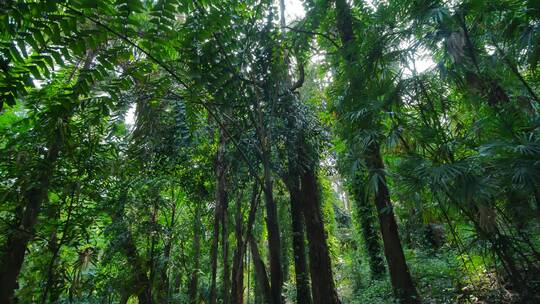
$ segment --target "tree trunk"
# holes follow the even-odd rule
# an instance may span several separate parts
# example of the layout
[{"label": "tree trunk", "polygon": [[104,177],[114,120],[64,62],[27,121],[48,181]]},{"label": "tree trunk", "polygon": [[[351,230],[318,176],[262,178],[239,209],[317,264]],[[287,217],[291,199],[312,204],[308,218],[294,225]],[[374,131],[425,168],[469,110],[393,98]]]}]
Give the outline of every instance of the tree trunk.
[{"label": "tree trunk", "polygon": [[[388,188],[384,176],[378,178],[377,192],[375,195],[375,200],[384,247],[385,256],[388,264],[391,281],[396,297],[403,303],[421,303],[407,265],[403,251],[395,218]],[[373,143],[368,151],[367,164],[371,171],[375,171],[379,174],[384,171],[384,165],[380,153],[378,145]]]},{"label": "tree trunk", "polygon": [[282,294],[283,276],[281,256],[281,246],[280,233],[277,206],[274,200],[273,193],[273,183],[271,173],[271,166],[270,161],[271,153],[269,145],[269,140],[265,132],[265,128],[262,124],[262,119],[260,116],[259,135],[261,143],[264,174],[264,184],[263,188],[265,200],[266,214],[266,221],[268,236],[269,257],[270,267],[270,275],[272,298],[274,304],[278,304],[282,303]]},{"label": "tree trunk", "polygon": [[318,304],[336,304],[340,302],[335,289],[329,251],[327,244],[327,236],[324,227],[319,192],[315,173],[312,169],[308,169],[301,174],[301,194],[304,218],[309,249],[309,263],[311,276],[313,303]]},{"label": "tree trunk", "polygon": [[[44,160],[40,165],[36,173],[37,177],[37,181],[23,193],[23,200],[26,204],[16,231],[11,232],[7,237],[4,253],[0,262],[1,271],[0,274],[0,303],[12,303],[12,298],[17,286],[17,278],[21,270],[28,243],[32,238],[34,234],[34,229],[41,206],[48,199],[49,191],[49,187],[54,171],[60,150],[63,144],[61,131],[59,128],[54,131],[54,135],[47,147],[47,154]],[[90,50],[86,55],[82,70],[88,70],[95,57],[95,53]],[[69,120],[68,113],[71,111],[67,111],[59,118],[64,122]],[[74,95],[74,99],[79,98]],[[76,82],[79,83],[80,79]]]},{"label": "tree trunk", "polygon": [[[398,232],[397,225],[394,215],[389,192],[383,175],[378,179],[378,190],[375,194],[375,202],[378,214],[385,254],[389,269],[390,276],[393,288],[397,298],[403,303],[420,303],[419,297],[415,288],[406,262]],[[335,0],[336,16],[338,31],[345,50],[344,54],[344,59],[349,66],[354,66],[357,61],[356,55],[351,48],[356,41],[354,34],[352,22],[352,17],[349,5],[346,0]],[[374,141],[368,148],[365,156],[368,169],[372,172],[383,173],[384,167],[378,144]],[[347,73],[352,87],[358,88],[361,84],[358,80],[359,78],[352,70],[348,70]],[[356,98],[354,90],[351,97]]]},{"label": "tree trunk", "polygon": [[304,223],[302,215],[300,191],[298,183],[298,177],[295,180],[290,182],[289,188],[291,207],[292,235],[293,249],[295,269],[296,289],[296,303],[301,304],[309,304],[313,303],[311,296],[308,269],[306,257],[306,252],[304,236],[305,233],[304,228]]},{"label": "tree trunk", "polygon": [[236,202],[235,229],[236,247],[233,259],[232,279],[231,292],[231,303],[236,304],[243,304],[243,258],[245,249],[243,235],[243,225],[242,218],[241,197],[239,197]]},{"label": "tree trunk", "polygon": [[149,286],[148,290],[152,300],[154,299],[152,286],[155,282],[156,260],[156,250],[157,237],[156,222],[158,214],[158,208],[157,201],[158,197],[155,197],[153,204],[153,209],[151,217],[150,243],[150,255],[148,260],[149,268]]},{"label": "tree trunk", "polygon": [[265,266],[260,256],[257,246],[257,244],[252,235],[248,235],[248,243],[249,241],[255,272],[255,278],[259,287],[261,290],[263,298],[266,304],[274,304],[273,299],[272,293]]},{"label": "tree trunk", "polygon": [[224,292],[224,301],[226,301],[228,290],[229,273],[228,268],[228,241],[226,225],[226,212],[228,201],[226,190],[226,175],[227,167],[225,162],[226,140],[223,130],[220,127],[219,134],[219,143],[216,161],[216,175],[217,181],[215,213],[213,235],[213,242],[211,252],[211,272],[210,304],[216,304],[217,302],[216,282],[217,276],[217,261],[220,225],[222,230],[221,236],[222,240],[222,250],[224,267],[223,274],[224,284],[223,282]]},{"label": "tree trunk", "polygon": [[[242,241],[241,246],[238,251],[240,253],[238,259],[237,264],[239,262],[241,266],[244,255],[246,255],[247,247],[249,239],[252,234],[253,227],[255,222],[257,211],[259,203],[259,196],[260,194],[258,182],[256,180],[253,185],[247,224],[245,234],[240,236]],[[235,285],[232,290],[233,292],[233,299],[232,304],[243,303],[243,266],[237,268],[237,274],[233,276]],[[249,263],[248,265],[248,290],[249,288]],[[248,303],[249,301],[249,290],[248,292]],[[265,280],[268,281],[267,277]],[[266,270],[265,273],[266,276]]]},{"label": "tree trunk", "polygon": [[221,128],[220,131],[220,138],[217,161],[217,169],[218,183],[217,188],[218,196],[217,200],[220,207],[221,235],[223,276],[222,281],[222,290],[223,304],[229,304],[230,276],[229,253],[229,242],[227,225],[228,211],[228,195],[226,189],[226,176],[227,166],[225,158],[226,148],[226,136]]},{"label": "tree trunk", "polygon": [[[241,229],[237,228],[236,232],[237,238],[237,246],[234,254],[233,261],[232,277],[231,294],[231,304],[243,304],[243,280],[243,257],[244,253],[242,252],[245,248],[242,240],[241,233]],[[240,238],[237,237],[240,236]]]},{"label": "tree trunk", "polygon": [[380,279],[385,275],[385,269],[384,262],[381,255],[382,251],[381,245],[379,241],[379,235],[376,229],[375,224],[374,211],[372,205],[368,203],[368,198],[364,189],[365,186],[362,183],[360,177],[352,176],[353,181],[352,190],[354,194],[361,231],[364,241],[365,249],[368,255],[371,273],[373,278]]},{"label": "tree trunk", "polygon": [[[310,290],[305,251],[304,230],[304,223],[302,219],[302,215],[300,199],[299,179],[298,172],[298,150],[293,148],[298,142],[295,137],[289,135],[288,142],[289,146],[288,165],[288,180],[284,180],[289,190],[291,206],[291,214],[292,238],[295,269],[296,291],[296,300],[298,304],[311,304],[312,300]],[[298,62],[302,69],[302,73],[298,84],[293,85],[287,72],[284,74],[283,87],[281,88],[282,94],[289,94],[303,84],[303,68],[302,63]],[[286,105],[285,111],[290,114],[286,117],[288,129],[298,132],[302,132],[298,129],[296,120],[291,113],[298,112],[292,103],[293,97]],[[286,37],[285,0],[280,0],[279,3],[281,34],[284,41]],[[288,50],[285,47],[284,58],[284,62],[285,66],[289,67],[290,61]]]},{"label": "tree trunk", "polygon": [[17,230],[9,234],[5,246],[5,251],[0,264],[1,268],[0,277],[0,303],[4,303],[8,304],[13,303],[14,290],[18,288],[17,279],[23,264],[27,244],[34,235],[34,229],[41,206],[48,198],[48,191],[51,180],[62,142],[59,130],[55,132],[54,140],[48,147],[47,155],[40,168],[37,183],[33,184],[23,195],[26,206],[19,224]]},{"label": "tree trunk", "polygon": [[[14,291],[18,288],[17,279],[23,264],[27,244],[32,238],[34,234],[33,230],[36,223],[41,206],[48,198],[48,191],[60,150],[63,143],[61,131],[59,128],[54,131],[54,135],[47,147],[47,154],[44,160],[40,165],[36,173],[38,179],[23,194],[23,200],[25,207],[16,231],[11,232],[7,237],[4,253],[0,262],[0,303],[10,304],[13,300]],[[96,54],[92,51],[88,51],[82,69],[88,70]],[[65,122],[69,120],[69,111],[67,111],[59,118]]]},{"label": "tree trunk", "polygon": [[266,221],[268,235],[268,239],[270,263],[270,267],[271,287],[273,302],[277,304],[281,303],[282,278],[283,276],[281,258],[281,243],[277,212],[277,207],[274,201],[272,191],[272,183],[267,183],[265,177],[265,183],[266,185],[264,190],[267,214]]}]

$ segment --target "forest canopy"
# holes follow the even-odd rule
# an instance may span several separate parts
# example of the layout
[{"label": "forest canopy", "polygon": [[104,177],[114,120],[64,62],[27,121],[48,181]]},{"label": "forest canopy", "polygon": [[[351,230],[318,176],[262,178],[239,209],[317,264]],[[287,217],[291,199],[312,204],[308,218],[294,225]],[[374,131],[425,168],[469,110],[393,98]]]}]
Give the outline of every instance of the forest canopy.
[{"label": "forest canopy", "polygon": [[191,304],[530,303],[540,303],[540,1],[531,0],[1,0],[0,15],[0,303],[187,303]]}]

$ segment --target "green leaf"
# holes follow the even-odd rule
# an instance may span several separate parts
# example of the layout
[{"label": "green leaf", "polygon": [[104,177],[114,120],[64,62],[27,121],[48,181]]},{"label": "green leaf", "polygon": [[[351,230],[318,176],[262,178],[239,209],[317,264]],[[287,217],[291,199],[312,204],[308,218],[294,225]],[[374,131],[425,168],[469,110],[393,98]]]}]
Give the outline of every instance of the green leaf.
[{"label": "green leaf", "polygon": [[61,54],[57,51],[53,50],[51,50],[51,56],[53,57],[57,64],[62,66],[64,65],[64,61]]},{"label": "green leaf", "polygon": [[35,79],[42,79],[41,75],[40,74],[38,66],[33,64],[30,64],[26,66],[26,67],[30,72]]}]

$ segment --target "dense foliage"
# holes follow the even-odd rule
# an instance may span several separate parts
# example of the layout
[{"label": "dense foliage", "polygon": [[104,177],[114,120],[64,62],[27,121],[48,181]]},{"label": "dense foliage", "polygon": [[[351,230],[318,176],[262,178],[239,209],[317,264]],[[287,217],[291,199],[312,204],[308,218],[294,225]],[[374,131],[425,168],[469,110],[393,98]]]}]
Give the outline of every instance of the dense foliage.
[{"label": "dense foliage", "polygon": [[[267,304],[410,303],[539,303],[540,282],[540,69],[540,2],[532,0],[391,0],[276,0],[3,0],[0,9],[0,303],[263,303]],[[302,7],[300,17],[288,18],[291,4]]]}]

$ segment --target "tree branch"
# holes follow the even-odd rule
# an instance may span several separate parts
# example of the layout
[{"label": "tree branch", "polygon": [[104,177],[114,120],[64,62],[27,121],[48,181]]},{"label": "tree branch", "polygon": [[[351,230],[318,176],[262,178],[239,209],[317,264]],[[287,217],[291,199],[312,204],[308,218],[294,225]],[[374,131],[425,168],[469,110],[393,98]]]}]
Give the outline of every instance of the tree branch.
[{"label": "tree branch", "polygon": [[330,36],[328,34],[317,32],[305,30],[300,29],[292,27],[286,26],[285,28],[295,32],[311,35],[312,35],[320,36],[326,39],[330,42],[337,48],[339,49],[341,46]]}]

